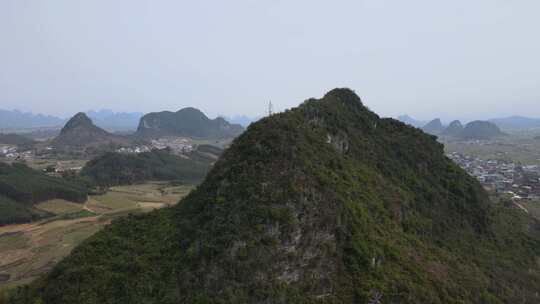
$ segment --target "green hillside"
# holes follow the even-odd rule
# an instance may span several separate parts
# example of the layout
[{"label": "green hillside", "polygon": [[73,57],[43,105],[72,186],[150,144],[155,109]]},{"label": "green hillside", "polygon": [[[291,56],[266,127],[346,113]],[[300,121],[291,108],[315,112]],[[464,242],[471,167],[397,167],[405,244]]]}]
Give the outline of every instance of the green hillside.
[{"label": "green hillside", "polygon": [[28,222],[39,219],[43,218],[49,215],[45,212],[27,206],[26,204],[15,201],[7,197],[0,195],[0,226],[8,224],[21,223]]},{"label": "green hillside", "polygon": [[32,169],[23,164],[15,163],[11,165],[4,163],[0,163],[0,225],[14,223],[27,222],[47,215],[42,212],[35,210],[32,206],[37,203],[48,200],[58,198],[76,202],[82,202],[86,201],[87,195],[87,191],[85,187],[59,178],[48,176],[38,171]]},{"label": "green hillside", "polygon": [[348,89],[335,89],[320,99],[310,99],[299,107],[261,120],[251,125],[220,158],[201,185],[176,206],[146,215],[128,217],[115,222],[77,248],[47,276],[12,295],[12,303],[457,303],[537,303],[540,283],[540,224],[507,204],[491,201],[478,183],[444,155],[443,146],[421,131],[391,119],[382,119],[362,105],[358,96]]},{"label": "green hillside", "polygon": [[140,121],[137,132],[137,136],[148,137],[177,136],[181,136],[197,138],[226,138],[235,137],[244,131],[242,126],[235,124],[231,124],[222,118],[211,119],[199,110],[194,108],[185,108],[175,112],[171,112],[167,111],[151,113],[144,115]]},{"label": "green hillside", "polygon": [[88,178],[98,185],[105,186],[125,185],[154,180],[160,180],[177,181],[191,184],[200,182],[204,178],[210,167],[210,161],[198,156],[196,161],[190,158],[177,156],[164,151],[152,151],[147,153],[133,154],[107,153],[88,162],[81,172],[81,175]]}]

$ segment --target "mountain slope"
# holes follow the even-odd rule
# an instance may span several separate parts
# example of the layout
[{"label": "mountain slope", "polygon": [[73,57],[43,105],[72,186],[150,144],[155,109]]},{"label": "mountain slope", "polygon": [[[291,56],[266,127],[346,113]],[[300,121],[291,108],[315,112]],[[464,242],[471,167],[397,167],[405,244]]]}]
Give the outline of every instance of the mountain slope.
[{"label": "mountain slope", "polygon": [[463,130],[463,126],[459,120],[454,120],[448,125],[441,134],[447,136],[459,136]]},{"label": "mountain slope", "polygon": [[467,124],[463,130],[459,135],[463,139],[473,139],[484,140],[491,139],[507,135],[501,131],[495,124],[487,121],[474,121]]},{"label": "mountain slope", "polygon": [[442,124],[441,120],[437,118],[431,121],[424,126],[422,128],[423,131],[430,134],[434,135],[438,135],[442,133],[444,130],[445,129],[443,125]]},{"label": "mountain slope", "polygon": [[95,184],[102,186],[112,186],[132,184],[155,180],[176,181],[184,183],[195,184],[201,181],[209,170],[212,160],[203,159],[195,151],[191,153],[195,159],[190,158],[187,156],[177,156],[164,151],[154,151],[136,154],[107,153],[96,158],[87,163],[81,172],[81,175],[87,177]]},{"label": "mountain slope", "polygon": [[511,116],[509,117],[497,118],[489,119],[489,121],[495,124],[500,128],[504,130],[513,131],[523,130],[536,129],[540,128],[540,119],[520,116]]},{"label": "mountain slope", "polygon": [[10,111],[0,109],[0,129],[14,129],[27,128],[50,127],[54,127],[62,125],[66,121],[62,119],[57,117],[39,114],[25,113],[16,110]]},{"label": "mountain slope", "polygon": [[112,134],[94,125],[85,113],[78,113],[69,120],[62,129],[59,135],[53,140],[53,145],[58,148],[64,148],[68,147],[77,148],[82,148],[104,146],[113,146],[131,143],[128,139]]},{"label": "mountain slope", "polygon": [[228,116],[222,116],[224,119],[232,124],[235,124],[240,125],[245,128],[249,126],[252,123],[260,119],[262,117],[257,116],[251,117],[244,115],[234,115],[236,116],[232,116],[226,117]]},{"label": "mountain slope", "polygon": [[358,96],[348,89],[335,89],[320,99],[311,99],[294,109],[262,119],[237,138],[212,169],[203,183],[177,206],[147,215],[130,217],[114,223],[87,241],[62,262],[46,277],[15,294],[13,303],[207,303],[516,303],[536,303],[540,279],[538,223],[522,216],[515,209],[490,202],[487,195],[478,183],[444,155],[443,146],[421,131],[392,119],[381,119],[362,105]]},{"label": "mountain slope", "polygon": [[175,112],[171,112],[167,111],[155,113],[150,113],[145,115],[141,118],[137,132],[137,135],[145,137],[180,136],[200,138],[220,138],[235,137],[244,131],[243,127],[239,125],[231,124],[222,118],[210,119],[203,113],[197,109],[193,108],[185,108]]}]

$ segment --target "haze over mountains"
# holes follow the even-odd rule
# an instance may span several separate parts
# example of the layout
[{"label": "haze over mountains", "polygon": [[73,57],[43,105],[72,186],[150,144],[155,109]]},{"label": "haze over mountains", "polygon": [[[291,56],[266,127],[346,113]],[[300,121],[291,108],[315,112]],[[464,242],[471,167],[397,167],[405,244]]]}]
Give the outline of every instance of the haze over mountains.
[{"label": "haze over mountains", "polygon": [[17,110],[9,111],[0,109],[0,129],[32,128],[43,127],[57,127],[61,126],[64,122],[64,120],[60,118],[52,116],[39,114],[25,113]]},{"label": "haze over mountains", "polygon": [[[4,110],[0,110],[0,129],[12,130],[23,129],[56,128],[61,128],[67,121],[67,119],[48,115],[26,113],[16,110],[10,111]],[[136,129],[140,118],[144,114],[135,112],[131,113],[123,112],[114,112],[110,110],[101,110],[97,111],[89,110],[86,113],[94,122],[99,127],[113,131],[123,131],[134,130]]]},{"label": "haze over mountains", "polygon": [[[521,116],[507,116],[509,117],[493,118],[485,120],[495,124],[504,131],[512,132],[513,131],[520,131],[533,130],[540,129],[540,118],[533,118]],[[402,115],[397,117],[397,119],[403,122],[416,127],[421,128],[425,127],[429,122],[420,120],[418,120],[408,115]],[[430,122],[434,122],[438,119],[434,119],[434,120]]]},{"label": "haze over mountains", "polygon": [[[59,129],[66,123],[68,119],[58,117],[50,115],[36,114],[14,110],[10,111],[0,109],[0,130],[5,130],[10,131],[22,129],[47,129],[54,128]],[[137,130],[140,122],[140,118],[144,116],[144,113],[136,112],[116,112],[107,109],[103,109],[98,111],[90,110],[85,112],[88,117],[91,118],[95,125],[111,132],[116,132],[120,131],[125,132]],[[540,129],[540,118],[534,118],[522,116],[507,116],[509,117],[492,118],[486,120],[494,123],[504,131],[518,131]],[[251,117],[244,115],[238,115],[234,116],[220,116],[230,123],[240,125],[246,127],[253,122],[261,118],[259,117]],[[425,126],[429,121],[418,120],[408,115],[400,115],[397,119],[410,125],[421,128]]]},{"label": "haze over mountains", "polygon": [[487,120],[494,123],[502,129],[509,131],[535,129],[540,129],[540,118],[532,118],[520,116],[509,116],[511,117],[497,118]]},{"label": "haze over mountains", "polygon": [[443,125],[440,119],[434,119],[420,129],[429,134],[451,138],[465,140],[488,140],[502,137],[508,135],[503,132],[500,129],[497,125],[489,121],[472,121],[463,126],[459,120],[454,120],[447,126]]},{"label": "haze over mountains", "polygon": [[[0,130],[12,130],[14,131],[27,129],[54,128],[60,129],[69,119],[62,118],[49,115],[26,113],[17,110],[9,111],[0,109]],[[126,131],[133,131],[137,130],[141,118],[146,114],[138,112],[115,112],[111,110],[103,109],[98,111],[90,110],[84,112],[93,122],[97,126],[111,132]],[[239,115],[231,117],[219,116],[232,124],[237,124],[246,127],[251,123],[261,117],[250,117],[243,115]]]},{"label": "haze over mountains", "polygon": [[429,122],[424,126],[421,129],[427,133],[436,135],[441,134],[444,130],[445,128],[442,123],[440,119],[437,118]]},{"label": "haze over mountains", "polygon": [[449,136],[459,136],[463,130],[464,128],[462,124],[459,120],[454,120],[443,130],[442,135]]},{"label": "haze over mountains", "polygon": [[245,115],[241,115],[231,116],[232,117],[227,116],[219,115],[229,122],[233,124],[238,124],[244,127],[247,127],[252,123],[260,119],[262,117],[250,117]]},{"label": "haze over mountains", "polygon": [[397,119],[405,123],[418,128],[422,127],[428,123],[427,121],[423,121],[415,119],[408,115],[400,115],[402,116],[398,116]]},{"label": "haze over mountains", "polygon": [[105,129],[112,131],[132,131],[136,129],[138,125],[140,118],[145,114],[138,112],[114,112],[110,110],[106,110],[94,111],[91,110],[86,112],[86,115],[98,126]]}]

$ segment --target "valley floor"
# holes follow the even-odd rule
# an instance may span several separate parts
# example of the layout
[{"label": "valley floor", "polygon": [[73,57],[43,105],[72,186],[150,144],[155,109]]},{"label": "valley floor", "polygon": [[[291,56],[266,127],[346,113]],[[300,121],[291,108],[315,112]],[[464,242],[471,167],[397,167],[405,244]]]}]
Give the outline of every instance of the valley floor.
[{"label": "valley floor", "polygon": [[91,196],[85,204],[78,204],[60,200],[53,200],[41,203],[36,207],[55,214],[55,216],[38,222],[0,227],[0,289],[9,289],[29,282],[48,271],[63,258],[69,254],[73,248],[111,222],[115,218],[132,213],[144,212],[174,204],[191,191],[192,186],[173,186],[167,183],[156,182],[137,185],[113,187],[106,194]]}]

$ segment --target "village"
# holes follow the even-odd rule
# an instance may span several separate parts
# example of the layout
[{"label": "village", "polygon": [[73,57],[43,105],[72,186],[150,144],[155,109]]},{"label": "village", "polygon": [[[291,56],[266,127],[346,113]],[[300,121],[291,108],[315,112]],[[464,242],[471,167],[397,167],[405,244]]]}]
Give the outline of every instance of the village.
[{"label": "village", "polygon": [[536,200],[540,199],[540,166],[536,165],[523,165],[509,161],[489,159],[487,160],[454,152],[447,155],[450,158],[471,175],[478,179],[478,180],[486,190],[496,193],[507,194],[515,200]]},{"label": "village", "polygon": [[150,144],[146,145],[139,145],[131,147],[122,147],[116,150],[117,153],[134,154],[148,152],[152,150],[157,150],[170,149],[173,153],[177,154],[190,153],[193,149],[193,144],[190,138],[176,137],[162,137],[164,138],[155,139],[151,140]]},{"label": "village", "polygon": [[5,158],[13,160],[30,158],[33,154],[33,152],[28,150],[22,151],[19,150],[16,145],[0,145],[0,158]]}]

